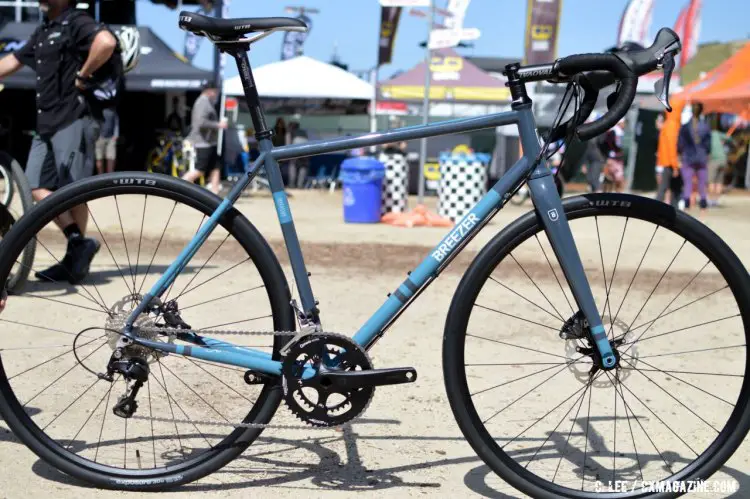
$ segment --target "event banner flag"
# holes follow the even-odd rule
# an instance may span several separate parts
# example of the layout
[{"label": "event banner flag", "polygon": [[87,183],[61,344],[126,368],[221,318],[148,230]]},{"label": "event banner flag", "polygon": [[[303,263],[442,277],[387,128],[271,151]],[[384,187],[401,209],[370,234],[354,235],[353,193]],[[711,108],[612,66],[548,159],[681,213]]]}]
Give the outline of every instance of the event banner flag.
[{"label": "event banner flag", "polygon": [[524,64],[541,64],[555,61],[557,50],[557,38],[559,26],[560,13],[562,8],[562,0],[528,0],[527,15],[527,25],[525,39],[525,51]]},{"label": "event banner flag", "polygon": [[402,7],[381,7],[381,16],[379,41],[378,62],[378,66],[391,63],[397,29],[401,14]]},{"label": "event banner flag", "polygon": [[700,12],[702,5],[702,0],[691,0],[688,6],[682,9],[675,25],[674,30],[680,38],[682,43],[682,50],[680,54],[677,66],[682,67],[696,54],[700,32],[701,22]]},{"label": "event banner flag", "polygon": [[[190,63],[192,63],[200,47],[202,41],[204,37],[195,34],[189,31],[187,31],[185,35],[183,54],[186,60]],[[210,3],[204,3],[202,7],[197,10],[198,13],[211,16],[213,7]]]},{"label": "event banner flag", "polygon": [[626,42],[635,42],[645,46],[650,45],[649,40],[649,31],[652,21],[654,0],[631,0],[627,5],[623,13],[620,23],[617,45],[621,46]]},{"label": "event banner flag", "polygon": [[306,32],[287,31],[284,36],[282,45],[281,60],[287,60],[302,55],[304,43],[312,28],[312,19],[303,13],[298,16],[298,19],[305,23],[308,28]]}]

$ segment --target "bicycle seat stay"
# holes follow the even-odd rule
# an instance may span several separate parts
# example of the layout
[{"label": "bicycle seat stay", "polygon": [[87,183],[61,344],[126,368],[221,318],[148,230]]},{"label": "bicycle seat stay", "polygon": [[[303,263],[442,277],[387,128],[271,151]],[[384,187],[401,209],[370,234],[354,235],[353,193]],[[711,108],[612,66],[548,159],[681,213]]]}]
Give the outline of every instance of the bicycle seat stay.
[{"label": "bicycle seat stay", "polygon": [[266,17],[225,19],[207,16],[191,12],[183,11],[179,17],[179,27],[200,36],[206,36],[216,40],[237,39],[249,33],[284,31],[295,31],[306,32],[308,28],[306,24],[299,19],[283,17]]}]

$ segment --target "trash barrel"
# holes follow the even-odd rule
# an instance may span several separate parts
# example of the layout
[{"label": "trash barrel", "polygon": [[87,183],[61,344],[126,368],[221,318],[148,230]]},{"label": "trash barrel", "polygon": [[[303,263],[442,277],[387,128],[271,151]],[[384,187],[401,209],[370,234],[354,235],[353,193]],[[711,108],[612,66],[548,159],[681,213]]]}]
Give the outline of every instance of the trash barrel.
[{"label": "trash barrel", "polygon": [[385,169],[384,165],[373,157],[362,156],[345,159],[341,164],[339,178],[343,187],[343,203],[344,219],[346,223],[376,223],[380,221],[381,213],[381,191]]},{"label": "trash barrel", "polygon": [[385,172],[383,183],[381,215],[389,213],[402,213],[407,211],[408,199],[408,164],[405,153],[384,153],[379,154],[378,160],[384,164]]},{"label": "trash barrel", "polygon": [[441,153],[440,158],[440,181],[438,195],[438,212],[440,216],[448,218],[455,222],[464,217],[486,192],[487,184],[487,171],[490,160],[490,155],[480,153],[462,154]]}]

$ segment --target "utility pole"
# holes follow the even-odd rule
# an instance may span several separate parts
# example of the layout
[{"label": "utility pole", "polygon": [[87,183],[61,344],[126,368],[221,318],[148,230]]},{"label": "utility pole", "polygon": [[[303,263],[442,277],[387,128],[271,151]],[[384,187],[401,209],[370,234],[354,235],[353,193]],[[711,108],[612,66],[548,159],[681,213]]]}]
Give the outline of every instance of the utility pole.
[{"label": "utility pole", "polygon": [[[431,51],[429,41],[433,27],[435,11],[434,0],[430,0],[429,5],[429,15],[427,25],[427,36],[425,46],[425,79],[423,103],[423,118],[422,122],[425,126],[429,121],[430,97],[431,73]],[[420,156],[418,182],[418,204],[423,204],[425,193],[425,168],[427,153],[427,138],[420,139]]]}]

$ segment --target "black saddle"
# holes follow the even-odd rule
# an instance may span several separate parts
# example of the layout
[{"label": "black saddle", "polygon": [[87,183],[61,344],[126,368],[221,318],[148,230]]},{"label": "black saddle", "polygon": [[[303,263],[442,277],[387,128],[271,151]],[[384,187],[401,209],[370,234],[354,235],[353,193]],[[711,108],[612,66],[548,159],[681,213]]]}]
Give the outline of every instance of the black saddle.
[{"label": "black saddle", "polygon": [[206,16],[188,11],[182,11],[179,16],[179,27],[184,30],[189,31],[197,35],[223,39],[239,38],[248,33],[259,32],[265,32],[274,30],[295,31],[306,31],[308,27],[305,23],[298,19],[282,17],[244,18],[234,19],[224,19]]}]

